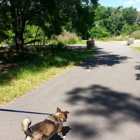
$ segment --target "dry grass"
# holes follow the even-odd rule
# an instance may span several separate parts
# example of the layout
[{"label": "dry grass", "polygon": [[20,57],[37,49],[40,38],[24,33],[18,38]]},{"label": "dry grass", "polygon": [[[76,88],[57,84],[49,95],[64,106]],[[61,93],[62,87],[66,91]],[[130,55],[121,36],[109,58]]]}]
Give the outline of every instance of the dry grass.
[{"label": "dry grass", "polygon": [[136,39],[140,39],[140,30],[139,30],[132,32],[130,36],[131,37],[135,38]]},{"label": "dry grass", "polygon": [[74,38],[77,42],[79,39],[79,37],[74,33],[72,33],[68,31],[64,30],[62,34],[58,36],[57,35],[58,40],[59,40],[64,43],[68,42],[70,40],[68,39]]},{"label": "dry grass", "polygon": [[140,37],[140,30],[139,30],[132,32],[131,35],[139,35]]},{"label": "dry grass", "polygon": [[114,36],[110,38],[109,39],[109,40],[118,41],[124,41],[128,39],[129,37],[130,36],[125,36],[119,35],[121,36]]}]

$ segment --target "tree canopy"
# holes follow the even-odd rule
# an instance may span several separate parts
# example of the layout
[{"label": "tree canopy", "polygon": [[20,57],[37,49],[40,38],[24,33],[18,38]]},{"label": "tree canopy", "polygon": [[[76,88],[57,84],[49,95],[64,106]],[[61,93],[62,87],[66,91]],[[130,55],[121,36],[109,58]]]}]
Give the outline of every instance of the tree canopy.
[{"label": "tree canopy", "polygon": [[[97,33],[99,29],[100,30],[100,34],[105,35],[106,35],[107,38],[109,33],[110,35],[111,36],[125,34],[129,34],[133,31],[140,29],[138,22],[140,19],[139,13],[136,9],[136,8],[131,7],[127,8],[123,8],[122,6],[116,7],[106,7],[99,5],[95,11],[95,23],[94,21],[95,26],[94,27],[93,26],[94,30],[98,30],[96,31]],[[96,37],[97,35],[99,39],[101,35],[99,37],[96,33]],[[102,29],[104,30],[101,30]]]},{"label": "tree canopy", "polygon": [[[74,23],[74,17],[78,22],[83,17],[85,17],[83,10],[82,12],[80,11],[86,7],[88,7],[92,8],[96,7],[98,0],[46,0],[0,0],[0,6],[1,12],[0,17],[1,15],[2,26],[4,30],[7,29],[11,29],[15,35],[14,40],[15,44],[16,43],[17,50],[21,49],[22,51],[23,47],[24,41],[23,35],[27,24],[33,25],[37,25],[41,27],[46,35],[49,36],[53,34],[53,33],[57,34],[60,33],[62,25],[66,25],[67,21],[72,20]],[[8,23],[5,26],[4,23]],[[1,31],[1,37],[3,33]]]}]

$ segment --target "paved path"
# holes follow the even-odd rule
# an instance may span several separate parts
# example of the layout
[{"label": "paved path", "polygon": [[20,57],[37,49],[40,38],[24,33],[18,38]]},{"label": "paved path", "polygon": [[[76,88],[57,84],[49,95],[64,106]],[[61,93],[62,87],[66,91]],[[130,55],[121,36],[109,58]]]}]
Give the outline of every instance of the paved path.
[{"label": "paved path", "polygon": [[[82,65],[77,66],[68,71],[45,83],[39,87],[18,99],[15,100],[2,107],[5,109],[16,110],[12,112],[8,111],[0,111],[0,140],[24,140],[24,134],[21,130],[21,122],[27,115],[31,119],[33,124],[44,119],[48,113],[55,113],[56,107],[62,108],[62,110],[66,110],[70,111],[69,117],[64,129],[64,133],[67,133],[66,140],[140,140],[140,53],[136,52],[132,50],[128,47],[120,44],[112,43],[96,42],[96,46],[98,46],[98,51],[86,62]],[[56,136],[50,139],[53,140],[61,140]],[[47,113],[45,114],[36,114],[38,113]],[[70,131],[69,126],[71,129]]]}]

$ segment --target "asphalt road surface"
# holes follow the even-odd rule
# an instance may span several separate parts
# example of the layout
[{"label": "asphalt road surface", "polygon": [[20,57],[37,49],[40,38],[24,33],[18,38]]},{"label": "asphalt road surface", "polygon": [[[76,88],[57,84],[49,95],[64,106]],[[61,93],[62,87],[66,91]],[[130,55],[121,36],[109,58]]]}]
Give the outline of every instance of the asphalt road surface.
[{"label": "asphalt road surface", "polygon": [[[97,51],[94,55],[81,65],[75,67],[52,79],[38,87],[34,90],[26,94],[19,98],[12,101],[1,107],[0,112],[0,140],[23,140],[25,136],[21,129],[21,123],[24,118],[28,117],[32,120],[32,124],[34,124],[45,119],[49,114],[56,112],[56,107],[59,107],[63,110],[68,110],[70,113],[63,129],[63,132],[66,136],[66,140],[140,140],[140,53],[133,50],[127,46],[117,43],[95,42],[97,47],[98,47]],[[51,140],[61,140],[57,135],[53,137],[52,136]]]}]

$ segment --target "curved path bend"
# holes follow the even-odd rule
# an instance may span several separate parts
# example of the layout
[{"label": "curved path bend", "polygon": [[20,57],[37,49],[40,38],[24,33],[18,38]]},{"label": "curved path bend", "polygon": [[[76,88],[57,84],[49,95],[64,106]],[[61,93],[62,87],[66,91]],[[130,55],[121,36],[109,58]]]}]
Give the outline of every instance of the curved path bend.
[{"label": "curved path bend", "polygon": [[[49,113],[55,113],[56,107],[59,107],[63,110],[68,110],[70,113],[67,122],[62,132],[66,134],[66,140],[140,140],[140,53],[135,51],[128,47],[124,45],[108,42],[96,42],[96,46],[98,47],[97,51],[94,55],[81,65],[77,66],[58,76],[41,85],[41,86],[17,99],[14,100],[1,107],[0,114],[0,140],[23,140],[25,136],[21,129],[21,121],[27,116],[31,119],[33,124],[42,120],[44,120]],[[59,136],[55,136],[50,140],[60,140]],[[2,110],[3,108],[8,110],[6,111]]]}]

